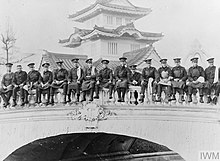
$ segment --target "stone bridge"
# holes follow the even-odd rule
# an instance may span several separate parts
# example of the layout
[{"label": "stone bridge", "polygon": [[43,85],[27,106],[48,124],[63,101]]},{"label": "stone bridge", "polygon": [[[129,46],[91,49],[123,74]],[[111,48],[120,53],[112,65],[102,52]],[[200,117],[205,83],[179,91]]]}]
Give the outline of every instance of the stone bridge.
[{"label": "stone bridge", "polygon": [[112,134],[120,134],[148,140],[165,146],[177,153],[187,161],[194,161],[198,160],[199,152],[206,150],[220,151],[220,112],[218,106],[198,106],[180,105],[176,106],[162,105],[141,105],[137,106],[125,105],[112,105],[100,106],[94,103],[89,103],[91,104],[76,106],[58,106],[60,105],[48,108],[40,107],[10,110],[5,110],[0,112],[0,160],[4,160],[7,156],[17,149],[33,141],[52,136],[56,136],[62,134],[100,132]]}]

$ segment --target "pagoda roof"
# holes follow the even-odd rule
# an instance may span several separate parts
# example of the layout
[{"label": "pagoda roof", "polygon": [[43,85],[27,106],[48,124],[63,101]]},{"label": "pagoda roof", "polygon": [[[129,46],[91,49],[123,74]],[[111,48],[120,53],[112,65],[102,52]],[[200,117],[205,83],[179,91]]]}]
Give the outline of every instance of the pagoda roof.
[{"label": "pagoda roof", "polygon": [[135,40],[140,41],[149,41],[152,43],[153,43],[160,40],[163,36],[163,34],[161,33],[157,33],[143,32],[136,29],[133,23],[130,23],[130,24],[119,26],[118,28],[114,29],[109,29],[102,27],[96,26],[96,24],[92,30],[79,29],[77,28],[73,34],[72,33],[68,39],[60,40],[59,39],[59,43],[64,45],[64,47],[70,47],[72,48],[80,46],[82,41],[84,41],[90,39],[98,39],[102,37],[119,38],[128,37],[133,37]]},{"label": "pagoda roof", "polygon": [[42,56],[42,59],[40,64],[39,69],[41,69],[43,63],[47,62],[50,63],[50,67],[52,70],[57,68],[57,66],[56,62],[59,61],[63,61],[64,68],[69,69],[71,69],[73,66],[73,64],[71,60],[74,58],[79,58],[79,63],[81,67],[84,67],[86,65],[85,60],[89,57],[85,55],[70,54],[66,54],[50,52],[45,50],[45,52]]},{"label": "pagoda roof", "polygon": [[[156,56],[154,56],[158,59],[153,61],[157,61],[160,66],[160,62],[159,62],[161,58],[158,54],[155,49],[152,45],[148,45],[150,46],[146,47],[136,50],[124,53],[123,56],[127,58],[127,62],[128,66],[136,64],[138,69],[140,66],[147,58],[152,57],[152,54],[156,54]],[[114,70],[120,63],[119,59],[118,61],[113,60],[115,61],[112,61],[112,59],[109,63],[109,67]],[[102,69],[102,65],[101,62],[103,59],[101,58],[94,62],[94,67],[95,65],[98,70]]]},{"label": "pagoda roof", "polygon": [[[43,53],[42,59],[40,64],[39,69],[41,69],[42,63],[46,62],[50,63],[51,67],[52,70],[57,68],[56,60],[57,61],[63,61],[64,63],[64,67],[68,70],[72,68],[73,67],[73,63],[70,61],[75,57],[79,58],[79,63],[82,68],[84,68],[86,65],[85,61],[88,57],[85,55],[65,54],[55,53],[47,51],[46,50],[44,55]],[[135,64],[136,64],[139,69],[144,60],[150,57],[150,58],[154,57],[151,55],[156,54],[156,56],[153,56],[158,60],[153,60],[159,63],[160,59],[161,59],[157,52],[156,52],[154,47],[152,45],[148,45],[150,46],[146,47],[136,50],[124,53],[123,56],[127,58],[127,63],[129,66]],[[109,64],[109,68],[113,69],[114,70],[119,64],[120,63],[119,60],[110,60]],[[101,58],[96,61],[95,60],[93,64],[97,69],[98,71],[102,69],[102,65],[101,60],[102,62],[103,58]]]},{"label": "pagoda roof", "polygon": [[83,22],[101,13],[105,12],[109,13],[109,12],[117,14],[125,14],[135,18],[136,19],[138,19],[145,16],[151,12],[151,10],[150,8],[146,8],[140,7],[135,6],[127,0],[97,0],[96,2],[88,7],[77,12],[71,15],[69,15],[69,18],[75,21],[79,22]]}]

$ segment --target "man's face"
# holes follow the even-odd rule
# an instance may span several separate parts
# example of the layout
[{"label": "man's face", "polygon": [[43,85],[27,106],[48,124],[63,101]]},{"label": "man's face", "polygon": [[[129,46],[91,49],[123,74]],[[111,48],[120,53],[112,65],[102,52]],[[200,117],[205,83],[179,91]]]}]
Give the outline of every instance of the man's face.
[{"label": "man's face", "polygon": [[123,67],[124,65],[125,67],[126,63],[125,61],[121,61],[120,63]]},{"label": "man's face", "polygon": [[175,62],[176,67],[177,66],[180,66],[180,62]]},{"label": "man's face", "polygon": [[48,71],[49,70],[49,66],[44,66],[44,71]]},{"label": "man's face", "polygon": [[76,69],[78,67],[78,63],[76,62],[74,62],[73,65]]},{"label": "man's face", "polygon": [[87,64],[90,69],[92,67],[92,63],[88,62],[90,63],[87,63]]},{"label": "man's face", "polygon": [[33,71],[34,70],[34,66],[29,66],[30,71]]},{"label": "man's face", "polygon": [[212,61],[213,62],[209,62],[209,66],[214,66],[214,62]]},{"label": "man's face", "polygon": [[151,63],[146,63],[146,65],[148,68],[151,67]]},{"label": "man's face", "polygon": [[164,61],[162,64],[162,67],[166,67],[167,65],[166,61],[165,63]]},{"label": "man's face", "polygon": [[22,71],[22,67],[20,66],[18,66],[17,69],[18,72]]},{"label": "man's face", "polygon": [[197,66],[198,64],[199,63],[194,61],[192,62],[193,66]]},{"label": "man's face", "polygon": [[61,64],[63,63],[58,63],[57,66],[58,64],[58,69],[61,69],[63,65]]},{"label": "man's face", "polygon": [[11,66],[7,66],[7,68],[6,66],[7,72],[11,72],[12,67]]},{"label": "man's face", "polygon": [[105,63],[102,64],[103,68],[107,68],[109,66]]}]

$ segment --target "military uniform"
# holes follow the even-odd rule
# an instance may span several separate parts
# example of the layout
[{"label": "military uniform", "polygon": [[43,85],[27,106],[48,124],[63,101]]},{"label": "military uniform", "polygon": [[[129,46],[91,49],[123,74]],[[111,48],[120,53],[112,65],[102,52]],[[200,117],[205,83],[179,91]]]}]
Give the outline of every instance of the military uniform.
[{"label": "military uniform", "polygon": [[[51,102],[53,105],[54,101],[54,95],[56,90],[60,88],[64,89],[63,90],[63,92],[64,98],[63,103],[66,103],[66,99],[68,86],[68,71],[66,69],[62,68],[58,69],[55,69],[53,72],[53,83],[51,85],[51,90],[50,95],[51,93]],[[56,62],[59,63],[61,62]]]},{"label": "military uniform", "polygon": [[[98,99],[99,97],[99,91],[101,87],[101,89],[104,88],[108,88],[109,90],[109,96],[110,100],[112,98],[113,88],[113,72],[110,68],[106,67],[106,68],[101,69],[98,74],[97,77],[97,82],[99,82],[99,84],[96,84],[95,89],[96,96],[94,98]],[[102,60],[102,63],[104,63],[108,64],[110,62],[107,60]]]},{"label": "military uniform", "polygon": [[29,91],[30,90],[36,89],[36,98],[35,103],[40,103],[38,102],[39,98],[39,87],[41,80],[41,76],[40,72],[36,70],[31,70],[33,71],[28,72],[27,79],[27,83]]},{"label": "military uniform", "polygon": [[13,106],[17,105],[16,104],[17,94],[18,91],[20,91],[21,104],[22,106],[26,103],[28,102],[28,91],[23,88],[26,84],[27,78],[27,73],[24,71],[18,71],[14,73],[13,84],[14,84],[13,93]]},{"label": "military uniform", "polygon": [[214,84],[215,91],[215,95],[212,101],[216,106],[220,92],[220,68],[219,68],[215,70],[219,70],[215,72],[217,72],[217,76],[216,80],[217,80]]},{"label": "military uniform", "polygon": [[[72,67],[74,68],[70,69],[68,77],[68,83],[69,81],[68,88],[68,102],[72,101],[71,100],[71,93],[73,89],[77,95],[77,102],[79,102],[80,91],[81,85],[83,78],[83,70],[79,67]],[[76,58],[71,61],[77,63],[78,63],[78,60],[80,59],[76,59]]]},{"label": "military uniform", "polygon": [[[179,102],[183,102],[184,100],[184,91],[186,84],[187,76],[187,72],[185,68],[180,65],[178,65],[172,68],[172,78],[173,76],[172,85],[172,90],[173,88],[172,93],[173,95],[172,100],[176,100],[176,97],[175,96],[177,91],[178,91],[180,95],[179,100]],[[180,63],[180,58],[177,58],[173,60],[177,63]]]},{"label": "military uniform", "polygon": [[[14,73],[10,72],[9,72],[5,74],[2,79],[1,84],[0,94],[4,102],[4,107],[7,107],[9,104],[10,99],[12,95],[13,85],[13,81]],[[12,65],[11,66],[13,65],[10,63],[5,64],[8,66]]]},{"label": "military uniform", "polygon": [[[188,80],[187,84],[188,88],[188,93],[189,97],[188,102],[192,102],[192,94],[196,94],[196,90],[199,89],[200,101],[202,104],[203,102],[203,91],[204,85],[203,81],[200,81],[198,80],[201,76],[204,80],[205,74],[204,70],[201,66],[195,65],[197,66],[190,67],[188,71]],[[193,61],[198,62],[198,58],[192,58],[191,61]]]},{"label": "military uniform", "polygon": [[[157,90],[158,100],[156,101],[160,102],[161,100],[162,89],[165,87],[167,88],[166,93],[165,91],[166,97],[165,99],[169,101],[170,101],[171,91],[171,80],[170,82],[172,75],[172,71],[170,67],[166,66],[163,67],[161,67],[158,69],[159,79],[160,79],[158,83],[158,92]],[[161,59],[161,61],[160,61],[162,64],[167,62],[167,59]]]},{"label": "military uniform", "polygon": [[[115,80],[116,78],[116,83],[115,87],[117,91],[118,95],[118,102],[124,102],[125,94],[128,89],[128,84],[130,81],[130,76],[131,72],[129,68],[124,65],[125,66],[119,65],[121,66],[116,67],[114,74]],[[123,58],[119,58],[120,61],[126,61],[127,58],[121,57]]]},{"label": "military uniform", "polygon": [[[82,102],[86,100],[86,92],[89,92],[89,101],[93,101],[93,96],[95,88],[96,79],[97,75],[97,69],[93,66],[89,67],[86,67],[83,71],[83,78],[82,89],[83,95]],[[87,58],[86,63],[92,63],[92,59],[88,59]]]},{"label": "military uniform", "polygon": [[[48,71],[44,71],[42,77],[41,81],[41,85],[39,87],[39,103],[41,103],[41,98],[42,94],[46,94],[47,96],[46,105],[48,105],[50,101],[51,83],[52,85],[53,79],[53,73],[51,71],[47,70]],[[41,65],[44,66],[42,67],[47,66],[49,67],[49,63],[45,63]]]},{"label": "military uniform", "polygon": [[[153,97],[152,95],[152,100],[155,101],[155,96],[157,92],[157,83],[159,80],[159,75],[157,69],[154,67],[148,66],[150,67],[146,67],[142,70],[141,79],[142,83],[141,84],[141,93],[140,91],[141,96],[140,101],[142,102],[144,101],[145,93],[146,89],[147,91],[149,79],[152,78],[153,80],[151,85],[152,87],[152,91]],[[151,64],[151,60],[153,59],[148,59],[144,61],[148,64]]]}]

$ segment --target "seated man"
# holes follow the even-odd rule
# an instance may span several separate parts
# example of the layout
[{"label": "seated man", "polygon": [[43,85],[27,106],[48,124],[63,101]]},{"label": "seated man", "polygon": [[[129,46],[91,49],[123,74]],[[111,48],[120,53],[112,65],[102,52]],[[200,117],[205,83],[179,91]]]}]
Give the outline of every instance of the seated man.
[{"label": "seated man", "polygon": [[71,69],[70,69],[68,77],[68,83],[69,81],[68,88],[68,102],[71,102],[71,94],[74,89],[75,94],[76,92],[77,97],[76,102],[79,102],[80,93],[80,89],[83,78],[83,71],[80,67],[78,61],[80,60],[77,58],[73,58],[75,59],[72,59],[73,64],[73,68]]},{"label": "seated man", "polygon": [[68,71],[64,68],[63,67],[63,61],[58,61],[56,62],[57,66],[57,70],[56,68],[53,72],[53,81],[51,86],[51,90],[50,95],[51,93],[51,100],[50,102],[53,106],[54,102],[54,95],[57,89],[63,89],[63,93],[64,97],[62,103],[65,104],[66,104],[66,100],[68,84],[67,85],[68,81]]},{"label": "seated man", "polygon": [[97,70],[92,64],[92,60],[91,58],[86,60],[87,66],[84,70],[83,73],[83,79],[82,88],[83,96],[81,102],[87,101],[86,100],[86,93],[89,92],[89,101],[93,101],[93,96],[95,88],[96,78],[97,74]]},{"label": "seated man", "polygon": [[12,106],[15,107],[17,104],[17,92],[20,91],[21,106],[24,106],[26,102],[27,104],[28,102],[28,91],[27,91],[23,88],[26,84],[27,78],[27,74],[26,72],[22,70],[22,66],[21,65],[17,65],[17,70],[14,74],[13,81],[14,88],[13,89],[13,102]]},{"label": "seated man", "polygon": [[176,93],[178,90],[179,94],[179,101],[177,102],[182,103],[184,100],[184,91],[186,84],[187,76],[187,72],[185,68],[180,65],[181,61],[181,58],[176,58],[175,57],[174,62],[176,65],[176,66],[172,68],[172,78],[173,76],[172,85],[172,90],[173,88],[172,95],[173,93],[172,98],[172,100],[176,100]]},{"label": "seated man", "polygon": [[123,57],[122,57],[118,59],[120,60],[120,66],[117,66],[114,73],[114,76],[116,80],[116,90],[118,94],[118,102],[125,102],[125,96],[126,92],[128,89],[128,84],[130,81],[130,74],[131,72],[129,68],[127,67],[126,66],[126,62],[127,58]]},{"label": "seated man", "polygon": [[1,83],[0,94],[4,102],[3,107],[5,108],[10,104],[9,102],[12,95],[13,85],[13,79],[14,73],[11,72],[11,69],[13,64],[11,63],[6,63],[7,73],[3,75],[3,77]]},{"label": "seated man", "polygon": [[171,67],[168,67],[167,63],[167,59],[161,59],[160,61],[162,65],[163,66],[158,69],[159,79],[160,79],[158,83],[158,88],[157,95],[158,93],[158,98],[157,102],[161,102],[161,96],[163,88],[167,88],[166,89],[165,95],[166,93],[165,100],[166,102],[171,101],[171,97],[170,99],[171,93],[171,86],[172,72],[170,68]]},{"label": "seated man", "polygon": [[[148,83],[150,78],[154,79],[153,80],[152,84],[152,101],[155,102],[156,98],[157,88],[156,90],[157,86],[157,83],[159,79],[158,70],[157,72],[156,68],[151,66],[151,63],[152,59],[146,59],[145,61],[147,66],[148,67],[146,67],[142,70],[141,83],[141,90],[140,95],[141,93],[140,102],[144,102],[145,94],[145,92],[148,88]],[[151,91],[147,91],[150,92],[151,92]]]},{"label": "seated man", "polygon": [[39,103],[41,103],[41,98],[42,94],[46,94],[47,95],[46,104],[47,105],[49,105],[50,101],[50,91],[51,85],[53,81],[53,75],[51,71],[49,71],[49,68],[50,64],[48,63],[43,63],[42,66],[44,68],[43,71],[44,69],[43,73],[40,86],[39,87]]},{"label": "seated man", "polygon": [[205,73],[203,68],[202,67],[198,65],[198,58],[196,57],[194,58],[191,59],[191,60],[193,64],[193,66],[189,68],[188,73],[188,80],[187,84],[188,88],[188,102],[192,102],[192,94],[196,95],[197,91],[198,88],[199,92],[200,98],[200,103],[204,103],[203,99],[203,95],[204,79]]},{"label": "seated man", "polygon": [[217,73],[214,71],[218,70],[216,68],[216,66],[214,66],[214,58],[211,58],[207,59],[208,64],[209,62],[209,68],[208,66],[205,70],[205,76],[204,91],[207,97],[207,103],[211,103],[211,101],[212,103],[211,92],[214,88],[215,73]]},{"label": "seated man", "polygon": [[98,99],[99,99],[99,91],[101,87],[101,89],[104,88],[108,88],[109,90],[109,99],[112,99],[113,85],[113,72],[109,67],[108,69],[109,60],[102,60],[101,62],[103,66],[103,69],[100,70],[97,77],[97,81],[95,86],[95,90],[96,96],[93,98]]},{"label": "seated man", "polygon": [[220,68],[217,68],[216,66],[215,75],[214,83],[215,85],[214,84],[215,91],[214,96],[212,100],[212,102],[215,106],[217,103],[220,92]]},{"label": "seated man", "polygon": [[39,102],[39,87],[41,80],[41,75],[39,71],[35,70],[35,63],[29,63],[28,66],[30,70],[28,73],[27,77],[27,81],[28,91],[33,91],[31,90],[36,89],[36,94],[35,103],[38,104]]},{"label": "seated man", "polygon": [[[138,66],[136,65],[131,65],[130,67],[131,71],[130,80],[130,85],[133,86],[141,86],[141,73],[138,72],[136,68]],[[138,96],[138,93],[135,89],[134,96],[135,100],[135,104],[138,104],[137,100]],[[132,95],[131,96],[132,98]]]}]

